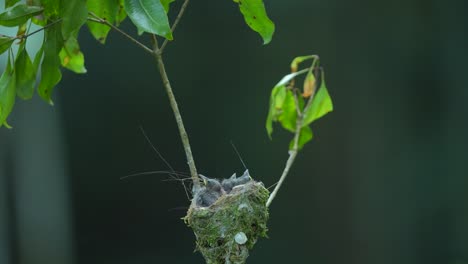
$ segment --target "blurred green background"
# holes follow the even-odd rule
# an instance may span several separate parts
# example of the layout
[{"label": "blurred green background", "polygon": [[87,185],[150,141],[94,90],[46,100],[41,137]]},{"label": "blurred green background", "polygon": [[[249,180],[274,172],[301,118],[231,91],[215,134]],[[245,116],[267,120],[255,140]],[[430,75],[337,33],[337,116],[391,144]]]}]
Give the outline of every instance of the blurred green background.
[{"label": "blurred green background", "polygon": [[[315,138],[300,154],[285,184],[271,208],[269,239],[260,239],[248,263],[468,264],[468,125],[467,120],[468,2],[464,0],[437,1],[433,0],[355,1],[322,0],[270,1],[265,3],[271,18],[276,24],[276,33],[271,44],[263,47],[260,37],[245,26],[236,4],[231,1],[192,1],[165,54],[166,65],[186,124],[199,172],[210,177],[226,177],[244,170],[229,141],[234,142],[254,177],[269,186],[278,180],[286,159],[290,135],[277,129],[271,142],[264,128],[270,89],[289,70],[288,65],[294,56],[319,53],[327,73],[327,82],[336,110],[313,124]],[[112,31],[105,46],[98,44],[85,29],[79,36],[89,74],[76,75],[64,69],[62,81],[54,91],[56,107],[49,107],[36,96],[32,102],[18,102],[9,120],[14,130],[0,129],[0,263],[94,264],[203,263],[202,256],[193,253],[194,236],[181,220],[189,204],[180,183],[163,181],[166,175],[144,176],[123,180],[119,178],[135,172],[168,169],[145,140],[138,127],[142,126],[158,149],[176,170],[188,172],[176,125],[153,60],[127,40]],[[133,34],[136,30],[127,20],[122,27]],[[171,9],[177,11],[183,1],[177,0]]]}]

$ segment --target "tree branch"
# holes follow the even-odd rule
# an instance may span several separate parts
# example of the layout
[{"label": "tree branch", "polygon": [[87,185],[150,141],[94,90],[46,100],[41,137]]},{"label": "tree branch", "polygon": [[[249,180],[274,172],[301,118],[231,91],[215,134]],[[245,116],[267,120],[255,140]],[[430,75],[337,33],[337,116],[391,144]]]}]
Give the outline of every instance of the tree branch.
[{"label": "tree branch", "polygon": [[[174,23],[171,28],[171,31],[174,32],[184,13],[189,3],[189,0],[185,0],[174,22]],[[166,38],[162,45],[160,49],[161,54],[162,53],[168,43],[168,41]]]},{"label": "tree branch", "polygon": [[43,27],[36,30],[30,33],[21,35],[18,35],[14,37],[11,37],[6,35],[0,34],[0,36],[4,37],[11,38],[11,42],[12,41],[19,39],[25,39],[33,35],[50,27],[62,21],[62,19],[58,19],[58,20],[52,22],[48,24]]},{"label": "tree branch", "polygon": [[149,48],[145,45],[134,38],[111,23],[110,24],[107,20],[100,18],[96,15],[91,12],[89,13],[92,17],[93,15],[93,18],[88,18],[89,21],[106,25],[121,34],[128,39],[147,52],[153,54],[153,50]]},{"label": "tree branch", "polygon": [[192,193],[199,189],[200,185],[199,177],[196,168],[187,133],[185,129],[178,105],[165,69],[164,61],[163,60],[161,50],[159,47],[157,39],[155,35],[153,35],[154,47],[152,53],[158,67],[160,75],[161,75],[164,87],[168,96],[176,121],[184,148],[193,183]]}]

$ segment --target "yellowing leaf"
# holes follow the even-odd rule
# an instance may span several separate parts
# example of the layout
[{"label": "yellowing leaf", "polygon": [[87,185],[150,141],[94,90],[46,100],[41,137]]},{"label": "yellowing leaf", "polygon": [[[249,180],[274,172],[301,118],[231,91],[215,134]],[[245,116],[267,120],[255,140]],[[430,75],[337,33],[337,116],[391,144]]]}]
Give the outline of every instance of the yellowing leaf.
[{"label": "yellowing leaf", "polygon": [[[100,18],[107,20],[111,24],[119,25],[126,17],[126,13],[123,6],[123,0],[87,0],[87,9],[91,12],[96,15]],[[109,26],[94,22],[89,21],[87,24],[89,29],[91,33],[97,40],[103,44],[105,43],[108,34],[110,30]]]},{"label": "yellowing leaf", "polygon": [[300,63],[301,63],[306,60],[312,59],[316,59],[319,57],[316,55],[308,55],[306,56],[301,56],[294,58],[292,62],[291,63],[290,68],[291,66],[291,72],[293,73],[297,72]]},{"label": "yellowing leaf", "polygon": [[80,49],[77,39],[74,37],[70,37],[65,43],[59,54],[62,66],[76,73],[86,73],[87,71],[84,65],[84,56]]},{"label": "yellowing leaf", "polygon": [[313,74],[312,71],[309,71],[304,81],[303,90],[303,94],[301,95],[305,98],[307,98],[313,95],[315,91],[316,79]]}]

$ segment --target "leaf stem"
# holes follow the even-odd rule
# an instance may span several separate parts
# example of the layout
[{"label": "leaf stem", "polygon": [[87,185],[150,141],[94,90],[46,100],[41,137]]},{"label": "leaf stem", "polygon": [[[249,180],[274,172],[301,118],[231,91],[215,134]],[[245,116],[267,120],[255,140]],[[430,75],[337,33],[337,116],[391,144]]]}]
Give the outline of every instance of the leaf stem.
[{"label": "leaf stem", "polygon": [[266,206],[269,207],[276,196],[283,183],[287,176],[293,164],[298,153],[298,144],[301,130],[303,121],[302,114],[300,116],[299,114],[296,123],[296,130],[294,138],[294,143],[293,147],[289,152],[289,157],[287,161],[284,169],[279,181],[278,182],[273,191],[270,195],[267,201]]},{"label": "leaf stem", "polygon": [[98,16],[91,12],[88,13],[92,16],[94,16],[92,18],[88,18],[89,21],[98,23],[103,24],[108,26],[114,30],[121,34],[128,39],[147,52],[151,54],[153,54],[153,50],[148,47],[144,44],[140,42],[139,41],[120,29],[111,23],[110,23],[106,20],[98,17]]},{"label": "leaf stem", "polygon": [[[187,7],[189,3],[189,0],[185,0],[174,22],[174,23],[171,28],[171,31],[174,32],[183,15],[184,14]],[[160,53],[162,53],[168,43],[168,41],[166,38],[160,48]]]},{"label": "leaf stem", "polygon": [[25,39],[33,35],[50,27],[62,21],[62,19],[58,19],[58,20],[52,22],[48,24],[43,27],[36,30],[30,33],[26,34],[18,35],[14,37],[11,37],[6,35],[0,34],[0,36],[5,37],[11,38],[12,41],[19,39]]},{"label": "leaf stem", "polygon": [[161,50],[159,47],[157,39],[155,35],[153,35],[153,39],[154,45],[152,53],[158,67],[160,75],[161,75],[164,87],[168,96],[176,121],[184,148],[193,183],[192,192],[198,190],[200,186],[199,176],[198,175],[190,145],[188,136],[186,131],[184,125],[177,102],[170,83],[165,67],[163,59]]}]

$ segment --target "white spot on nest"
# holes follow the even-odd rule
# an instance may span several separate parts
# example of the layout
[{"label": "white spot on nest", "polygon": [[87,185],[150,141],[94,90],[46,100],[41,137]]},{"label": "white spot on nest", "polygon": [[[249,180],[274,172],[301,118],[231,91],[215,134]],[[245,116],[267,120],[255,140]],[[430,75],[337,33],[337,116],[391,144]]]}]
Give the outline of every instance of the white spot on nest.
[{"label": "white spot on nest", "polygon": [[234,238],[236,243],[242,245],[246,243],[248,239],[247,240],[247,236],[242,232],[240,232],[236,234]]},{"label": "white spot on nest", "polygon": [[249,210],[250,211],[249,205],[246,203],[241,203],[238,207],[238,209],[239,211],[245,209]]}]

